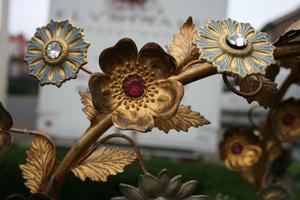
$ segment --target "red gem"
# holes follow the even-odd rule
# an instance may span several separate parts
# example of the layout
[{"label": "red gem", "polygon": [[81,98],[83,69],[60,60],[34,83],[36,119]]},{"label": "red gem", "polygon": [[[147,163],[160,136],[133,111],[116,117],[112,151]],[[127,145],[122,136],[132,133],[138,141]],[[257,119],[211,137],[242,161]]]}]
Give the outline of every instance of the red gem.
[{"label": "red gem", "polygon": [[132,97],[137,97],[141,96],[144,92],[144,87],[145,89],[144,82],[144,81],[140,76],[136,75],[129,75],[123,82],[123,88],[126,95]]},{"label": "red gem", "polygon": [[287,126],[290,126],[294,123],[295,117],[292,113],[287,113],[283,116],[282,120],[283,124]]},{"label": "red gem", "polygon": [[242,145],[239,143],[234,143],[231,148],[232,153],[238,155],[236,154],[240,154],[241,153],[243,149],[243,145]]}]

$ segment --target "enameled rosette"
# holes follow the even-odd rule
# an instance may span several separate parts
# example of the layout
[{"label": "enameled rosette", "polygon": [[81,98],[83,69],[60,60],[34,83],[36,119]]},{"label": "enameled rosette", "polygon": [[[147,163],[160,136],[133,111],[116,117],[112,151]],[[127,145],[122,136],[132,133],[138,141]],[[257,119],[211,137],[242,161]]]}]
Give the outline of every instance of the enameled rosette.
[{"label": "enameled rosette", "polygon": [[87,63],[86,58],[87,50],[90,44],[84,40],[83,29],[76,27],[69,22],[69,20],[61,21],[57,21],[51,20],[50,23],[43,27],[37,29],[33,38],[28,41],[27,52],[25,59],[29,66],[29,74],[34,76],[39,79],[41,84],[54,84],[59,87],[63,82],[69,79],[76,78],[80,67]]},{"label": "enameled rosette", "polygon": [[273,56],[273,52],[275,48],[267,39],[267,34],[256,30],[248,23],[239,23],[231,19],[225,20],[211,20],[204,26],[199,29],[199,37],[196,43],[200,49],[202,54],[202,57],[215,65],[219,73],[227,72],[244,77],[248,75],[257,73],[264,74],[266,67],[275,62]]}]

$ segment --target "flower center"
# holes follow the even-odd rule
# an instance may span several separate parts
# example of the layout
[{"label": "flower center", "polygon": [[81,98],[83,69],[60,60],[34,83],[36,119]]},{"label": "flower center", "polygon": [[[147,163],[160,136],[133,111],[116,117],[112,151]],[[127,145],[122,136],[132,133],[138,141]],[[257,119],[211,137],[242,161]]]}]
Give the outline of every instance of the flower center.
[{"label": "flower center", "polygon": [[227,44],[231,47],[235,49],[243,49],[247,47],[248,43],[248,41],[242,34],[238,33],[234,33],[229,35],[226,37]]},{"label": "flower center", "polygon": [[290,126],[294,123],[295,117],[292,113],[287,113],[283,116],[282,120],[283,124],[287,126]]},{"label": "flower center", "polygon": [[62,47],[60,43],[55,41],[52,41],[54,42],[50,42],[47,46],[46,49],[46,53],[47,57],[51,59],[55,59],[59,57],[62,51]]},{"label": "flower center", "polygon": [[136,75],[129,75],[123,82],[123,87],[124,91],[127,96],[134,97],[134,98],[139,97],[144,93],[145,85],[144,85],[145,83],[143,79],[140,76]]},{"label": "flower center", "polygon": [[240,154],[241,153],[243,149],[243,145],[242,145],[239,143],[234,143],[231,148],[232,153],[238,155],[236,154]]}]

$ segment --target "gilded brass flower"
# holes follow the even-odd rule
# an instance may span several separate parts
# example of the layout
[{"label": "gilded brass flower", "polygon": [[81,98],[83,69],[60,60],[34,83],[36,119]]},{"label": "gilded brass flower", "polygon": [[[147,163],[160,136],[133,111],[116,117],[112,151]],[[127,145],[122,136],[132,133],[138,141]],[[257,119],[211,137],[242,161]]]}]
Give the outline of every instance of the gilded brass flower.
[{"label": "gilded brass flower", "polygon": [[257,199],[260,200],[290,200],[290,198],[288,192],[282,187],[278,185],[271,185],[261,190],[258,194]]},{"label": "gilded brass flower", "polygon": [[240,23],[231,19],[225,20],[211,20],[204,26],[199,29],[199,37],[196,43],[201,50],[202,58],[214,63],[220,73],[225,72],[233,73],[242,77],[251,74],[259,73],[264,74],[266,67],[275,62],[273,56],[273,52],[275,48],[267,39],[267,34],[256,30],[248,23]]},{"label": "gilded brass flower", "polygon": [[13,125],[12,119],[10,115],[5,109],[1,103],[0,104],[0,161],[4,158],[6,154],[9,150],[12,144],[12,137],[10,133],[9,134],[9,130]]},{"label": "gilded brass flower", "polygon": [[167,78],[174,73],[176,67],[175,60],[163,50],[160,46],[155,43],[148,43],[138,52],[135,44],[131,39],[123,38],[116,45],[103,51],[99,58],[99,63],[101,68],[105,74],[101,73],[97,73],[92,75],[89,81],[89,86],[92,96],[94,107],[100,114],[104,114],[112,112],[112,119],[115,126],[120,129],[132,129],[143,132],[149,131],[154,125],[154,118],[161,118],[165,119],[171,117],[176,113],[184,91],[182,83]]},{"label": "gilded brass flower", "polygon": [[29,74],[34,76],[39,79],[41,84],[54,84],[58,87],[65,81],[76,77],[80,67],[87,63],[86,58],[87,49],[90,44],[85,41],[83,34],[83,29],[74,26],[67,20],[59,22],[52,20],[44,27],[38,28],[33,38],[28,42],[27,49],[27,53],[24,59],[29,64]]},{"label": "gilded brass flower", "polygon": [[285,141],[291,141],[300,137],[300,100],[290,99],[288,99],[280,104],[277,108],[274,117],[274,124],[278,132],[281,139]]},{"label": "gilded brass flower", "polygon": [[236,171],[244,171],[248,169],[254,165],[259,159],[262,153],[262,150],[258,144],[260,139],[249,130],[235,129],[231,129],[226,131],[220,144],[220,150],[221,160],[225,160],[225,164],[228,169]]},{"label": "gilded brass flower", "polygon": [[113,200],[210,200],[209,196],[201,195],[192,195],[197,188],[197,181],[189,181],[185,183],[182,183],[180,175],[170,178],[166,170],[162,170],[157,177],[155,177],[149,173],[145,175],[140,176],[138,184],[138,188],[129,185],[123,184],[120,185],[120,188],[125,197],[117,197],[111,199]]}]

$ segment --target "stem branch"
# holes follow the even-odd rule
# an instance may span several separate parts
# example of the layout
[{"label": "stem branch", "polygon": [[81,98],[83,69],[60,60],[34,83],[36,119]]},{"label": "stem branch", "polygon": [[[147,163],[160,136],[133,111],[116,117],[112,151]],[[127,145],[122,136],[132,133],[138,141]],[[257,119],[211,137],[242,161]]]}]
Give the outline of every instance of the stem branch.
[{"label": "stem branch", "polygon": [[112,119],[111,121],[112,114],[110,113],[111,114],[104,115],[99,121],[89,128],[86,131],[77,141],[69,151],[64,158],[57,168],[54,175],[55,175],[56,180],[55,191],[56,196],[57,198],[62,184],[67,174],[72,167],[74,163],[78,160],[84,155],[91,145],[93,145],[102,134],[112,126]]},{"label": "stem branch", "polygon": [[139,164],[144,174],[148,173],[147,172],[142,156],[142,155],[136,142],[131,138],[123,134],[117,133],[116,133],[104,137],[97,142],[93,148],[93,150],[92,151],[96,149],[100,145],[113,138],[122,138],[124,139],[133,147],[136,154],[138,161],[139,159]]}]

